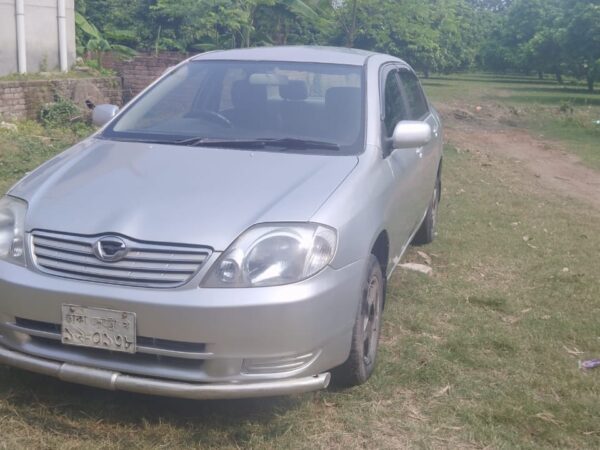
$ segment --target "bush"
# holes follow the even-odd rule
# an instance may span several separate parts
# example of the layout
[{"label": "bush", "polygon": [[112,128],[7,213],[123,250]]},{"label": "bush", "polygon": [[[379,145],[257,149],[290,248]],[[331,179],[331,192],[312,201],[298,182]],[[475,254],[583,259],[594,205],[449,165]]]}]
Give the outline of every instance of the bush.
[{"label": "bush", "polygon": [[45,104],[41,109],[39,115],[40,120],[45,126],[52,127],[60,127],[69,126],[76,122],[83,120],[84,116],[78,107],[71,101],[57,95],[55,102]]}]

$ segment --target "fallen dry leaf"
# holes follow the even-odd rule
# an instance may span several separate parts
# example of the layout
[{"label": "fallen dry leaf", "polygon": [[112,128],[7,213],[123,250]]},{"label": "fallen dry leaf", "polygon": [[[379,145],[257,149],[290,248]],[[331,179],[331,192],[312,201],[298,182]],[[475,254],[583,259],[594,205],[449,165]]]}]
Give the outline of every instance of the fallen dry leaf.
[{"label": "fallen dry leaf", "polygon": [[574,356],[578,356],[583,354],[585,352],[580,351],[576,348],[570,349],[564,345],[563,346],[566,352]]},{"label": "fallen dry leaf", "polygon": [[406,270],[414,271],[430,276],[434,273],[433,272],[432,268],[426,265],[414,263],[406,263],[398,266]]},{"label": "fallen dry leaf", "polygon": [[553,424],[558,426],[562,423],[556,419],[553,414],[552,414],[548,412],[542,412],[537,414],[533,416],[542,420]]},{"label": "fallen dry leaf", "polygon": [[451,386],[449,385],[447,385],[441,389],[434,394],[433,397],[436,398],[449,394],[449,393]]},{"label": "fallen dry leaf", "polygon": [[425,261],[427,265],[431,265],[432,261],[431,257],[429,255],[422,251],[417,251],[417,254]]}]

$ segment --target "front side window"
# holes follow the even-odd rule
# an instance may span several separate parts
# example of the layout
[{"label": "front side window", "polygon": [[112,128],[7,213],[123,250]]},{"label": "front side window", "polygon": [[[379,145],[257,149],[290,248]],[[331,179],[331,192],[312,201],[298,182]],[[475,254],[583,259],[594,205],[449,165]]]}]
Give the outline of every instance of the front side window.
[{"label": "front side window", "polygon": [[423,92],[417,77],[412,72],[406,71],[400,71],[399,73],[401,82],[403,87],[410,110],[410,120],[422,120],[424,116],[428,113],[428,106]]},{"label": "front side window", "polygon": [[340,147],[340,154],[357,154],[362,152],[364,147],[363,67],[332,64],[241,61],[192,61],[169,74],[138,100],[102,133],[103,138],[171,143],[192,138],[235,140],[270,139],[298,139],[333,143]]},{"label": "front side window", "polygon": [[384,102],[384,119],[387,136],[391,137],[396,125],[399,121],[407,119],[406,109],[400,88],[397,76],[397,70],[393,70],[388,73],[385,81]]}]

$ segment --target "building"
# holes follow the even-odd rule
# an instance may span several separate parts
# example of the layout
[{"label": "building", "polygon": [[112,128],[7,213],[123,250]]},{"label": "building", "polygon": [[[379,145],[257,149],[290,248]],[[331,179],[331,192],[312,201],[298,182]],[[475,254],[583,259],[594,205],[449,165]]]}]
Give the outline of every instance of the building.
[{"label": "building", "polygon": [[0,76],[18,72],[23,73],[59,70],[66,71],[73,65],[76,56],[74,6],[74,0],[0,0]]}]

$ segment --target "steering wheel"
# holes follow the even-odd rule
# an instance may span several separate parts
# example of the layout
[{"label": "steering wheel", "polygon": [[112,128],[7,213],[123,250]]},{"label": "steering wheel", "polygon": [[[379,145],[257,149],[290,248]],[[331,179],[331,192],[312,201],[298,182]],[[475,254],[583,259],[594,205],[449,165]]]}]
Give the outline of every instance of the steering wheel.
[{"label": "steering wheel", "polygon": [[231,128],[233,126],[230,120],[226,117],[220,113],[215,111],[209,110],[203,110],[199,111],[195,111],[192,115],[195,117],[203,118],[209,121],[217,123],[226,126],[227,128]]}]

